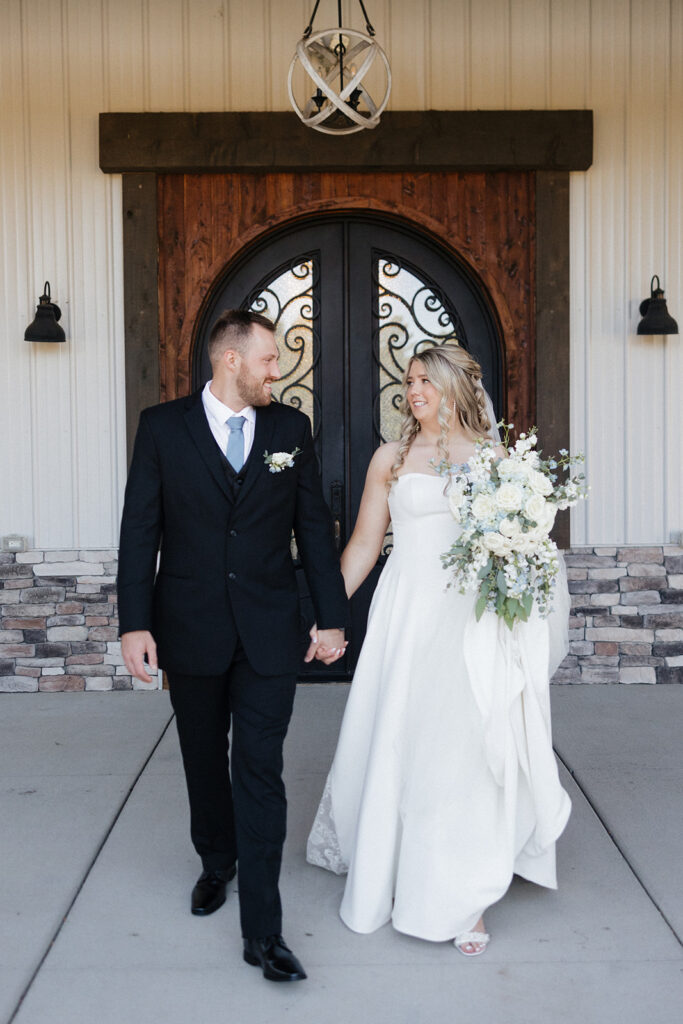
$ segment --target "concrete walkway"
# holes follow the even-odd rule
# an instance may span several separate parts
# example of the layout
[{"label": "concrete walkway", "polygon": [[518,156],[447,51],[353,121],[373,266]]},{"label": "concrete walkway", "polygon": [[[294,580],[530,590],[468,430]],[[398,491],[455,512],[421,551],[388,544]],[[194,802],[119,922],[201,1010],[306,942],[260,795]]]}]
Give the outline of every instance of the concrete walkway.
[{"label": "concrete walkway", "polygon": [[286,751],[290,818],[282,881],[287,938],[308,969],[307,983],[275,986],[242,962],[236,895],[217,913],[204,921],[188,914],[189,892],[199,870],[188,836],[184,781],[167,694],[159,692],[5,695],[0,696],[0,1023],[5,1024],[268,1024],[280,1019],[298,1024],[629,1024],[678,1024],[683,1018],[683,743],[683,687],[567,686],[553,688],[554,730],[564,781],[573,800],[573,815],[558,848],[560,890],[551,893],[516,879],[507,896],[486,915],[493,940],[485,957],[467,961],[448,944],[421,943],[385,927],[371,936],[355,936],[336,915],[344,880],[305,865],[303,851],[334,745],[347,691],[346,686],[301,686]]}]

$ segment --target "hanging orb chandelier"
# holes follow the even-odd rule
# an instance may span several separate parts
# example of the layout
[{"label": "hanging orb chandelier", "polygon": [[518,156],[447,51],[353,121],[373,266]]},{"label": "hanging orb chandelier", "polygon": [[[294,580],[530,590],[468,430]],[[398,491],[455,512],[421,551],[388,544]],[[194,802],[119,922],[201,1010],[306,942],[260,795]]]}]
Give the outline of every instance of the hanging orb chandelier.
[{"label": "hanging orb chandelier", "polygon": [[[366,25],[366,33],[342,26],[342,1],[337,0],[338,16],[338,28],[313,32],[313,23],[320,1],[316,1],[310,20],[302,38],[298,43],[288,74],[288,91],[291,104],[304,124],[318,131],[332,135],[346,135],[377,126],[388,101],[391,87],[391,70],[387,56],[374,37],[375,31],[369,20],[363,1],[359,0]],[[301,102],[295,97],[294,78],[299,67],[307,74],[306,88],[302,92],[308,91],[312,84],[315,91]],[[375,64],[374,86],[378,92],[384,90],[381,100],[376,102],[364,82]]]}]

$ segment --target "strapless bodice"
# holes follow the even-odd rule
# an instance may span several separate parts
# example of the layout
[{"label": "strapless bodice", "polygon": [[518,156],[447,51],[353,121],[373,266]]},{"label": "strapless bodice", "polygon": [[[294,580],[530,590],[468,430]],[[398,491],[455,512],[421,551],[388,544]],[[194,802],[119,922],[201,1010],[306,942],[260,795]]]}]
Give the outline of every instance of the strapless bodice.
[{"label": "strapless bodice", "polygon": [[388,499],[392,522],[393,538],[392,559],[403,564],[414,561],[421,574],[430,569],[437,574],[445,586],[446,580],[439,557],[453,544],[460,530],[450,511],[447,497],[445,493],[447,482],[443,477],[421,473],[407,473],[400,476],[391,489]]}]

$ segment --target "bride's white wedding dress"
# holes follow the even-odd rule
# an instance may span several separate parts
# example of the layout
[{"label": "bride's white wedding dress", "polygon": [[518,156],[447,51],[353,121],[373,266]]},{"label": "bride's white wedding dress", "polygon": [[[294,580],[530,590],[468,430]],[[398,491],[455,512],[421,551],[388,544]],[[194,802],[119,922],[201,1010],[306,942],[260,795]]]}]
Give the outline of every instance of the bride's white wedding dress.
[{"label": "bride's white wedding dress", "polygon": [[[485,910],[505,894],[514,873],[552,889],[556,887],[555,842],[569,818],[570,800],[560,784],[551,744],[548,682],[550,661],[559,663],[565,649],[567,605],[556,599],[556,610],[547,621],[536,617],[511,632],[492,612],[475,621],[473,595],[446,588],[448,578],[439,558],[452,544],[459,529],[448,509],[443,477],[405,472],[388,495],[395,541],[372,600],[366,636],[351,689],[334,759],[308,843],[307,859],[313,864],[348,875],[340,915],[355,932],[369,933],[391,920],[396,930],[439,942],[471,929]],[[548,652],[555,621],[558,639],[553,656]]]}]

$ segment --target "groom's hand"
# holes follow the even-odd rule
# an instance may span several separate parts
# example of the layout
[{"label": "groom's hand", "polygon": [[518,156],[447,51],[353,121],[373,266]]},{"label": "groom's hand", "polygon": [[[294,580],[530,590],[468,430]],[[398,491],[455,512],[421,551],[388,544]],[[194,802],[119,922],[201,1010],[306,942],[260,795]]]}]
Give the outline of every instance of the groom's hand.
[{"label": "groom's hand", "polygon": [[154,672],[158,672],[157,648],[151,632],[144,630],[125,632],[121,637],[121,652],[126,666],[131,675],[146,683],[152,682],[152,678],[145,669],[144,661],[146,660],[150,668]]},{"label": "groom's hand", "polygon": [[348,644],[344,637],[344,629],[333,629],[319,630],[315,624],[310,631],[311,643],[303,661],[309,662],[316,658],[328,666],[343,656]]}]

